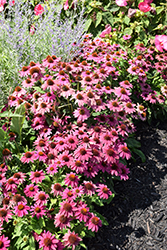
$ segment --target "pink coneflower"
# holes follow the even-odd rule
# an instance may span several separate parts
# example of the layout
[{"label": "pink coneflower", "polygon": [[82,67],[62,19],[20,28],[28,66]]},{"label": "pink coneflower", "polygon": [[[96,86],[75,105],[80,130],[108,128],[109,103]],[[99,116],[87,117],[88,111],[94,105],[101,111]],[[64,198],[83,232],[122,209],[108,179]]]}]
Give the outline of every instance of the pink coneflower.
[{"label": "pink coneflower", "polygon": [[65,138],[67,144],[69,148],[69,150],[73,150],[76,149],[76,148],[78,144],[78,140],[76,136],[69,135],[69,136]]},{"label": "pink coneflower", "polygon": [[120,163],[117,161],[111,165],[110,170],[110,174],[113,175],[118,176],[121,170],[121,163]]},{"label": "pink coneflower", "polygon": [[36,194],[37,192],[38,194],[39,190],[38,186],[34,186],[34,184],[30,184],[28,185],[24,188],[24,192],[27,197],[34,197]]},{"label": "pink coneflower", "polygon": [[63,188],[61,185],[62,184],[56,183],[54,184],[52,184],[51,189],[52,189],[51,192],[52,194],[53,192],[54,196],[62,195],[64,189]]},{"label": "pink coneflower", "polygon": [[34,152],[26,151],[28,152],[24,153],[22,159],[21,157],[21,162],[26,163],[33,162],[35,160],[34,156]]},{"label": "pink coneflower", "polygon": [[43,152],[42,151],[39,151],[35,152],[34,156],[35,160],[40,160],[38,161],[46,162],[47,158],[48,159],[47,155]]},{"label": "pink coneflower", "polygon": [[75,103],[77,103],[79,107],[83,106],[86,102],[86,100],[85,93],[82,91],[77,91],[77,93],[72,96],[72,99],[75,99]]},{"label": "pink coneflower", "polygon": [[43,191],[41,191],[37,193],[34,197],[34,201],[36,201],[36,204],[39,205],[43,206],[43,205],[47,203],[47,200],[49,197],[50,196]]},{"label": "pink coneflower", "polygon": [[66,140],[61,137],[58,137],[54,140],[56,140],[56,147],[55,147],[57,151],[60,151],[58,152],[63,151],[66,149],[67,149],[68,146],[67,145]]},{"label": "pink coneflower", "polygon": [[5,186],[6,188],[6,190],[12,190],[10,191],[15,192],[17,188],[17,185],[15,179],[12,177],[8,179]]},{"label": "pink coneflower", "polygon": [[78,147],[74,152],[75,159],[76,159],[83,162],[88,161],[92,156],[92,152],[90,148],[83,147],[82,145]]},{"label": "pink coneflower", "polygon": [[128,148],[126,143],[125,143],[121,145],[120,144],[118,148],[118,152],[120,156],[120,157],[125,158],[128,160],[131,158],[131,154],[129,149]]},{"label": "pink coneflower", "polygon": [[59,214],[64,215],[67,217],[73,216],[75,204],[73,201],[62,201],[64,202],[60,203],[60,209]]},{"label": "pink coneflower", "polygon": [[114,87],[114,92],[116,96],[120,98],[120,100],[123,100],[124,101],[129,99],[129,95],[131,94],[130,91],[122,87],[116,87],[115,89]]},{"label": "pink coneflower", "polygon": [[10,245],[10,240],[8,240],[8,237],[3,236],[5,235],[1,235],[0,238],[0,249],[3,250],[7,250],[7,249]]},{"label": "pink coneflower", "polygon": [[41,217],[45,216],[46,212],[45,208],[47,207],[35,204],[34,206],[31,206],[30,213],[31,211],[31,215],[33,218],[36,214],[36,216],[38,220],[40,216]]},{"label": "pink coneflower", "polygon": [[84,190],[82,186],[81,185],[73,189],[74,194],[79,197],[83,195],[84,194]]},{"label": "pink coneflower", "polygon": [[75,200],[76,196],[73,191],[74,190],[71,190],[67,188],[65,189],[64,190],[62,195],[62,199],[66,200],[64,199],[66,199],[70,201],[71,200]]},{"label": "pink coneflower", "polygon": [[44,85],[43,83],[41,87],[43,90],[47,90],[46,89],[50,91],[57,91],[57,87],[56,83],[53,79],[49,78],[44,82]]},{"label": "pink coneflower", "polygon": [[0,209],[0,222],[3,223],[4,219],[7,223],[8,221],[8,219],[12,218],[12,214],[10,210],[5,208],[5,207],[1,208]]},{"label": "pink coneflower", "polygon": [[70,230],[67,231],[69,232],[65,234],[63,238],[63,242],[64,246],[68,247],[72,246],[72,250],[76,249],[75,248],[75,246],[77,246],[82,239],[77,235],[79,234],[75,234],[74,230],[73,232],[70,232]]},{"label": "pink coneflower", "polygon": [[80,219],[78,220],[81,221],[87,222],[87,221],[90,217],[89,207],[86,206],[88,205],[83,202],[81,202],[78,206],[78,207],[74,209],[75,213],[75,214],[76,219]]},{"label": "pink coneflower", "polygon": [[[2,185],[5,183],[6,183],[6,177],[5,177],[5,172],[0,174],[0,182]],[[3,164],[1,164],[1,169],[3,167]],[[6,168],[5,166],[4,168]],[[4,163],[5,164],[5,163]],[[6,165],[5,165],[6,166]]]},{"label": "pink coneflower", "polygon": [[85,164],[79,160],[74,160],[71,164],[71,169],[75,171],[76,171],[77,175],[79,173],[83,173],[83,172],[86,168]]},{"label": "pink coneflower", "polygon": [[81,107],[77,109],[73,112],[74,117],[78,118],[77,119],[77,122],[81,121],[82,122],[86,120],[90,117],[90,113],[88,109],[82,106],[83,107]]},{"label": "pink coneflower", "polygon": [[27,203],[27,201],[25,197],[20,195],[21,194],[14,194],[14,196],[13,196],[11,201],[10,202],[11,205],[16,206],[18,203],[19,202]]},{"label": "pink coneflower", "polygon": [[112,193],[109,188],[105,185],[103,184],[99,184],[97,187],[96,191],[98,192],[98,196],[102,199],[108,199],[109,197],[110,195],[111,197]]},{"label": "pink coneflower", "polygon": [[38,99],[38,106],[35,113],[38,113],[44,115],[47,111],[49,113],[51,109],[51,103],[45,102],[41,99]]},{"label": "pink coneflower", "polygon": [[66,185],[69,185],[67,186],[71,185],[71,187],[77,187],[79,182],[79,178],[78,177],[75,173],[71,172],[69,173],[71,174],[66,174],[66,177],[64,181]]},{"label": "pink coneflower", "polygon": [[124,88],[126,89],[130,89],[134,87],[133,86],[128,80],[125,80],[121,82],[120,81],[119,85]]},{"label": "pink coneflower", "polygon": [[70,167],[72,160],[72,156],[67,152],[69,151],[64,151],[63,153],[58,156],[58,161],[59,161],[61,166],[65,166],[66,165],[68,167]]},{"label": "pink coneflower", "polygon": [[26,94],[26,90],[20,87],[21,86],[16,86],[15,89],[14,93],[13,91],[13,96],[17,97],[21,97],[21,96]]},{"label": "pink coneflower", "polygon": [[84,183],[84,193],[89,195],[92,196],[95,192],[96,188],[95,184],[92,184],[94,183],[87,181],[82,182]]},{"label": "pink coneflower", "polygon": [[39,236],[39,248],[42,248],[44,250],[61,250],[63,249],[63,245],[62,244],[59,240],[55,238],[55,235],[52,235],[48,230],[47,233],[44,229],[44,233],[43,231],[42,235]]},{"label": "pink coneflower", "polygon": [[7,148],[6,148],[2,150],[2,154],[4,162],[6,160],[10,160],[12,158],[12,154],[10,150]]},{"label": "pink coneflower", "polygon": [[109,163],[114,163],[117,158],[118,160],[119,156],[118,157],[117,152],[111,147],[113,146],[106,145],[108,146],[104,146],[103,151],[104,157],[108,164]]},{"label": "pink coneflower", "polygon": [[19,202],[18,201],[18,205],[14,208],[14,212],[17,216],[22,217],[27,214],[28,214],[28,211],[26,211],[30,209],[30,207],[25,204],[27,203]]},{"label": "pink coneflower", "polygon": [[57,165],[53,164],[51,164],[45,169],[47,170],[47,174],[49,174],[53,175],[58,172],[58,168]]},{"label": "pink coneflower", "polygon": [[45,179],[45,175],[43,171],[42,170],[38,171],[36,170],[35,172],[31,172],[30,179],[34,184],[35,181],[36,184],[40,182],[42,182],[43,179]]},{"label": "pink coneflower", "polygon": [[102,223],[100,219],[92,213],[91,215],[92,215],[90,219],[89,220],[85,225],[89,227],[87,228],[92,231],[93,233],[93,231],[97,232],[100,226],[101,228],[102,224]]},{"label": "pink coneflower", "polygon": [[25,88],[32,88],[30,87],[34,86],[35,80],[33,79],[28,78],[22,82],[22,86]]},{"label": "pink coneflower", "polygon": [[120,179],[125,181],[129,179],[128,174],[131,172],[129,170],[125,165],[121,164],[121,170],[119,174],[120,178]]},{"label": "pink coneflower", "polygon": [[43,138],[39,137],[35,140],[34,145],[36,146],[36,150],[40,151],[44,151],[47,150],[48,146],[48,143],[46,138]]},{"label": "pink coneflower", "polygon": [[64,229],[62,228],[70,227],[70,220],[72,220],[64,215],[57,213],[59,214],[56,214],[55,218],[54,223],[56,227],[60,227],[60,230]]}]

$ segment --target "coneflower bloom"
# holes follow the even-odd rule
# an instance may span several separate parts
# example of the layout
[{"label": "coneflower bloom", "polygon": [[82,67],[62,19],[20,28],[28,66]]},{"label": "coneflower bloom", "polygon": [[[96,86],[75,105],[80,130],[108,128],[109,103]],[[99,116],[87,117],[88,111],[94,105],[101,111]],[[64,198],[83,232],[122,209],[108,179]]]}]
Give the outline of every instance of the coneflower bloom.
[{"label": "coneflower bloom", "polygon": [[131,158],[131,154],[129,149],[128,148],[126,143],[125,143],[121,145],[120,144],[118,148],[118,152],[120,156],[120,157],[125,158],[128,160]]},{"label": "coneflower bloom", "polygon": [[60,203],[60,209],[59,214],[64,215],[67,217],[73,216],[74,212],[75,203],[72,201],[62,201],[64,202]]},{"label": "coneflower bloom", "polygon": [[14,178],[16,183],[18,184],[22,183],[21,184],[25,181],[26,174],[21,172],[17,172],[13,175],[13,179]]},{"label": "coneflower bloom", "polygon": [[78,118],[77,119],[77,122],[81,121],[82,122],[86,120],[90,117],[90,113],[88,109],[82,106],[83,107],[81,107],[77,109],[73,112],[74,117]]},{"label": "coneflower bloom", "polygon": [[7,220],[12,218],[12,214],[10,210],[5,207],[1,208],[0,209],[0,223],[3,223],[4,219],[7,223],[9,221]]},{"label": "coneflower bloom", "polygon": [[97,232],[100,226],[101,228],[102,224],[102,223],[100,219],[92,213],[91,216],[91,217],[87,223],[84,225],[88,226],[88,229],[92,231],[93,233],[93,231]]},{"label": "coneflower bloom", "polygon": [[10,160],[12,158],[12,154],[10,150],[7,148],[3,149],[2,152],[3,160]]},{"label": "coneflower bloom", "polygon": [[58,168],[57,165],[53,164],[51,164],[46,168],[47,174],[55,175],[54,174],[58,172]]},{"label": "coneflower bloom", "polygon": [[76,159],[83,162],[88,161],[92,156],[92,150],[89,148],[83,147],[82,145],[78,147],[74,152],[75,159]]},{"label": "coneflower bloom", "polygon": [[46,162],[47,158],[48,159],[47,155],[43,152],[42,151],[38,151],[34,153],[34,156],[35,160],[40,160],[38,161]]},{"label": "coneflower bloom", "polygon": [[95,193],[96,187],[94,183],[93,185],[93,183],[88,181],[84,181],[84,193],[89,195],[91,196]]},{"label": "coneflower bloom", "polygon": [[75,173],[84,173],[82,172],[86,169],[86,165],[82,162],[81,161],[76,159],[77,160],[74,160],[71,164],[71,169],[75,171],[77,172]]},{"label": "coneflower bloom", "polygon": [[72,220],[64,215],[58,213],[58,215],[57,213],[54,219],[54,223],[56,227],[60,227],[61,231],[63,228],[70,227],[70,220]]},{"label": "coneflower bloom", "polygon": [[6,190],[12,190],[10,191],[15,192],[17,188],[17,185],[14,178],[12,177],[8,179],[5,186]]},{"label": "coneflower bloom", "polygon": [[103,150],[104,157],[108,164],[109,163],[114,163],[117,158],[118,160],[119,156],[118,157],[117,153],[112,147],[112,146],[107,145],[105,146],[104,146],[102,150]]},{"label": "coneflower bloom", "polygon": [[36,214],[37,219],[39,219],[39,217],[42,217],[46,215],[46,211],[45,208],[47,207],[35,204],[33,207],[32,205],[30,209],[31,215],[33,218]]},{"label": "coneflower bloom", "polygon": [[62,195],[64,189],[63,188],[61,185],[62,184],[56,183],[54,184],[52,184],[51,189],[51,193],[55,194],[53,195],[55,196]]},{"label": "coneflower bloom", "polygon": [[27,203],[19,202],[15,208],[14,209],[15,216],[16,215],[20,217],[22,217],[27,214],[28,214],[28,210],[31,208],[25,204]]},{"label": "coneflower bloom", "polygon": [[53,79],[49,78],[44,82],[44,85],[43,83],[41,87],[43,90],[47,90],[46,89],[50,91],[57,91],[58,88],[55,81]]},{"label": "coneflower bloom", "polygon": [[74,209],[75,213],[75,216],[77,220],[78,218],[80,222],[81,221],[87,222],[88,220],[91,216],[90,212],[89,211],[89,207],[87,207],[87,204],[83,202],[82,202]]},{"label": "coneflower bloom", "polygon": [[25,153],[24,153],[21,159],[21,162],[26,163],[33,162],[35,159],[33,150],[32,152],[28,151]]},{"label": "coneflower bloom", "polygon": [[31,172],[30,179],[34,184],[35,181],[36,184],[40,182],[42,182],[43,179],[45,179],[45,175],[43,171],[41,170],[38,171],[37,169],[35,172]]},{"label": "coneflower bloom", "polygon": [[98,192],[98,196],[103,199],[108,199],[109,197],[110,195],[111,197],[112,193],[109,188],[105,185],[103,184],[99,184],[97,187],[96,192]]},{"label": "coneflower bloom", "polygon": [[79,182],[79,178],[78,177],[75,173],[71,172],[70,174],[66,174],[65,181],[64,179],[65,184],[69,186],[70,184],[71,186],[72,187],[77,187]]},{"label": "coneflower bloom", "polygon": [[5,235],[1,235],[0,238],[0,246],[2,250],[7,250],[7,249],[10,245],[10,240],[8,240],[8,237],[3,236]]},{"label": "coneflower bloom", "polygon": [[76,196],[74,192],[72,192],[74,191],[67,188],[65,189],[64,190],[62,195],[62,199],[66,199],[70,201],[71,200],[75,200]]},{"label": "coneflower bloom", "polygon": [[26,94],[26,90],[20,87],[21,86],[16,86],[15,89],[14,93],[13,91],[13,96],[18,97],[20,97]]},{"label": "coneflower bloom", "polygon": [[27,197],[34,197],[36,194],[37,192],[38,194],[39,190],[38,186],[34,186],[34,184],[28,184],[30,185],[26,185],[25,189],[24,187],[24,192]]},{"label": "coneflower bloom", "polygon": [[128,173],[129,175],[130,171],[129,170],[125,165],[121,164],[121,169],[119,174],[120,178],[120,179],[125,181],[129,179]]},{"label": "coneflower bloom", "polygon": [[72,250],[76,249],[75,248],[79,243],[82,239],[77,235],[79,234],[77,234],[73,231],[74,232],[70,232],[70,230],[68,230],[68,234],[67,232],[63,237],[63,242],[64,246],[68,247],[72,246]]},{"label": "coneflower bloom", "polygon": [[49,197],[50,196],[43,191],[41,191],[37,193],[34,197],[34,201],[36,201],[36,204],[39,205],[43,206],[43,205],[47,203],[47,200]]},{"label": "coneflower bloom", "polygon": [[39,237],[39,248],[42,248],[44,250],[63,250],[63,246],[61,242],[57,239],[56,240],[55,235],[52,235],[48,230],[47,233],[44,229],[44,231]]}]

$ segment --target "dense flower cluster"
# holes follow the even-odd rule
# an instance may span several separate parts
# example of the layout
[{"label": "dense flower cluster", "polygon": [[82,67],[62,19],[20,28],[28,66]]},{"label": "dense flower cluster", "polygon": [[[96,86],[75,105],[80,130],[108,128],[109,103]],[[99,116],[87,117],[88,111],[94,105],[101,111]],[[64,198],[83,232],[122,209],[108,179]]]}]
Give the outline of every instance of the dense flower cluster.
[{"label": "dense flower cluster", "polygon": [[[9,99],[8,105],[13,111],[18,109],[21,105],[25,107],[25,118],[27,126],[31,127],[35,134],[34,145],[23,152],[20,158],[20,168],[16,172],[11,171],[14,154],[7,147],[2,150],[3,160],[0,166],[0,179],[3,197],[0,213],[1,227],[10,220],[16,218],[30,218],[30,223],[33,218],[44,221],[41,231],[29,232],[44,250],[53,249],[62,250],[64,246],[73,248],[81,242],[81,235],[75,229],[75,224],[81,223],[85,229],[97,232],[103,221],[95,213],[89,203],[95,199],[107,200],[114,195],[107,181],[113,177],[118,177],[122,180],[128,180],[129,168],[122,162],[131,158],[131,153],[125,141],[128,136],[135,131],[133,119],[146,119],[146,109],[142,104],[133,102],[133,94],[139,95],[143,100],[152,103],[163,103],[167,94],[166,85],[162,86],[162,95],[153,91],[147,81],[147,72],[152,69],[151,59],[155,51],[153,47],[146,49],[143,44],[137,44],[136,49],[136,57],[130,60],[127,53],[117,44],[110,45],[99,38],[92,40],[90,35],[86,35],[82,45],[82,52],[70,62],[65,62],[53,55],[49,56],[40,63],[30,62],[29,66],[24,66],[20,72],[20,76],[24,78],[21,86],[17,86]],[[157,62],[154,67],[161,73],[163,78],[167,79],[165,74],[167,54],[156,55]],[[135,92],[136,83],[130,82],[128,78],[121,79],[121,61],[128,62],[127,74],[135,78],[138,88],[138,93]],[[4,124],[3,129],[11,134],[12,141],[18,140],[12,128],[12,119],[8,124]],[[49,228],[45,224],[48,220],[52,221],[56,235],[53,235]],[[2,235],[0,242],[8,247],[9,241]],[[59,238],[55,237],[60,230],[65,233]],[[26,170],[22,171],[23,165],[26,165]],[[141,56],[137,51],[143,52]]]}]

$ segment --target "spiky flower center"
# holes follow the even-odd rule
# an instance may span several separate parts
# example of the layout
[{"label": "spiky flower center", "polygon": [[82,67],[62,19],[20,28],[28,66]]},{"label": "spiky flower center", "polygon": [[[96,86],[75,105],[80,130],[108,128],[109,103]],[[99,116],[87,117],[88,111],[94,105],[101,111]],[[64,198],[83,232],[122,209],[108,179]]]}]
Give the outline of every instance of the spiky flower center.
[{"label": "spiky flower center", "polygon": [[7,214],[7,210],[3,209],[1,210],[0,211],[0,217],[5,217]]},{"label": "spiky flower center", "polygon": [[40,199],[38,200],[44,201],[46,198],[45,194],[39,194],[38,198]]},{"label": "spiky flower center", "polygon": [[61,215],[59,219],[61,223],[65,224],[67,221],[67,217],[66,217],[63,215]]},{"label": "spiky flower center", "polygon": [[63,209],[67,212],[70,212],[72,209],[72,207],[70,203],[66,203],[63,205]]},{"label": "spiky flower center", "polygon": [[21,205],[18,205],[18,210],[23,210],[24,209],[24,205],[23,204],[19,204]]},{"label": "spiky flower center", "polygon": [[43,241],[45,246],[48,247],[52,245],[52,240],[49,238],[45,238],[44,241]]},{"label": "spiky flower center", "polygon": [[99,221],[100,221],[98,217],[93,217],[91,220],[91,221],[94,225],[98,225]]},{"label": "spiky flower center", "polygon": [[69,240],[70,244],[75,244],[75,243],[77,240],[77,236],[73,234],[72,234],[68,237],[68,242]]},{"label": "spiky flower center", "polygon": [[75,174],[70,174],[69,176],[69,180],[72,181],[74,181],[76,178]]},{"label": "spiky flower center", "polygon": [[54,185],[54,189],[57,191],[60,191],[61,189],[61,185],[57,183],[57,184]]}]

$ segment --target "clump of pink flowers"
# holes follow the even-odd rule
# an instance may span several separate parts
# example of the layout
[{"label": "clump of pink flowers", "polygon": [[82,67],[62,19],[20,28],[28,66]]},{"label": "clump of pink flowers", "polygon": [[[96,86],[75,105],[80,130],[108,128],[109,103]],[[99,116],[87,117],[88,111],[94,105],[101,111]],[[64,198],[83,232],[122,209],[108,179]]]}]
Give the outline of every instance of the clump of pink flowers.
[{"label": "clump of pink flowers", "polygon": [[[4,223],[22,218],[27,226],[27,233],[34,243],[45,250],[56,249],[60,250],[65,247],[74,249],[82,240],[82,233],[97,232],[102,225],[102,220],[90,204],[94,202],[110,202],[114,196],[110,179],[118,178],[122,180],[128,180],[129,169],[126,163],[131,157],[132,153],[126,142],[130,134],[136,132],[133,120],[138,119],[145,120],[147,109],[142,102],[156,103],[163,104],[167,95],[165,85],[161,95],[152,90],[147,80],[147,72],[152,69],[151,61],[154,52],[154,48],[147,49],[143,44],[136,45],[136,55],[132,60],[128,55],[127,51],[123,50],[118,44],[110,44],[105,42],[100,38],[91,39],[90,35],[86,35],[81,45],[83,51],[70,62],[65,62],[53,55],[49,55],[41,63],[32,61],[20,70],[20,75],[23,79],[22,84],[16,87],[14,91],[9,97],[8,106],[13,112],[18,111],[22,107],[24,111],[25,124],[23,128],[23,132],[28,130],[33,143],[28,146],[26,141],[22,140],[22,147],[17,160],[18,171],[14,167],[16,153],[7,148],[4,149],[0,167],[1,171],[1,185],[3,196],[0,212],[0,219],[3,229]],[[162,73],[165,68],[166,54],[161,60],[159,55],[155,68]],[[127,77],[122,77],[120,62],[124,60],[128,64],[127,71]],[[3,128],[6,133],[14,133],[12,119]],[[133,98],[134,94],[139,97],[140,102],[135,102]],[[104,33],[109,33],[112,28],[108,26]],[[3,238],[4,244],[9,245],[7,238]],[[20,140],[18,132],[14,140]],[[136,95],[136,82],[139,90]],[[77,225],[82,225],[79,230]],[[17,222],[13,229],[17,228]],[[164,61],[160,64],[159,60]]]}]

